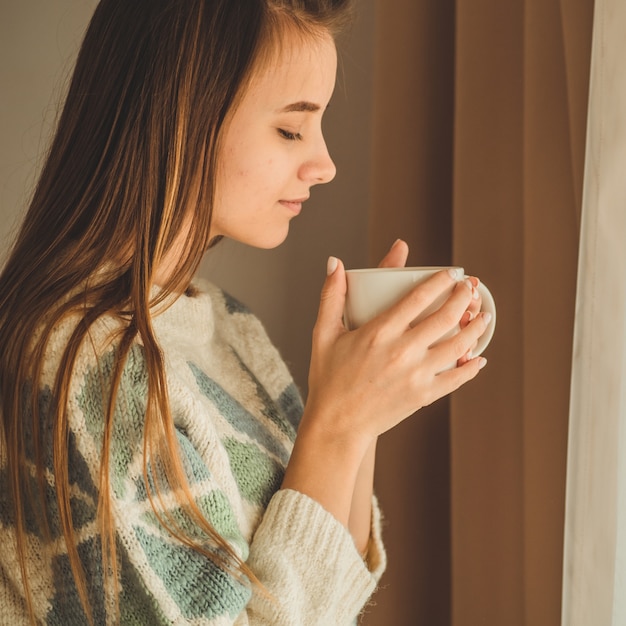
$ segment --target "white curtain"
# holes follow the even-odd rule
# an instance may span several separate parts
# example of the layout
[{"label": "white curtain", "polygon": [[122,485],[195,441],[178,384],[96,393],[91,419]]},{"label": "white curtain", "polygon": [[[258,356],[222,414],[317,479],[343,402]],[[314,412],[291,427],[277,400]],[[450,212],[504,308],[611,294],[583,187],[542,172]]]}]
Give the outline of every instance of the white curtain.
[{"label": "white curtain", "polygon": [[622,0],[596,0],[595,9],[584,193],[579,263],[571,397],[565,531],[562,626],[626,626],[626,38],[626,2]]}]

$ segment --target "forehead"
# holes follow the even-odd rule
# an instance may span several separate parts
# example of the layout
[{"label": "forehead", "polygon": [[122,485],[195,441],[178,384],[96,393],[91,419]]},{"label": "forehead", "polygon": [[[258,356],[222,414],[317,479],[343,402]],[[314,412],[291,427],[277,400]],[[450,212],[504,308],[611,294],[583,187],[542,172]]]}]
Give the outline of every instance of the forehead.
[{"label": "forehead", "polygon": [[337,56],[335,44],[331,36],[325,34],[314,37],[291,35],[280,41],[276,49],[261,66],[253,73],[244,99],[279,103],[284,100],[301,100],[314,102],[325,107],[334,89],[337,66]]}]

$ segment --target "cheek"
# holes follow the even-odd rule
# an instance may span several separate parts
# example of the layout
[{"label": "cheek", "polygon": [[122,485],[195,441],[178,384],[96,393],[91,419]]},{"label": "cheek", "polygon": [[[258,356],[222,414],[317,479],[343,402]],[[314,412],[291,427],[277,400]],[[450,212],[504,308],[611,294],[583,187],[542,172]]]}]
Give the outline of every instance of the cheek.
[{"label": "cheek", "polygon": [[261,150],[254,141],[247,143],[239,142],[232,144],[224,151],[221,163],[220,185],[222,189],[221,197],[228,204],[235,203],[240,206],[242,202],[247,205],[256,200],[260,200],[268,195],[276,195],[276,185],[282,185],[279,181],[280,175],[285,169],[277,158],[275,154],[267,154],[267,149]]},{"label": "cheek", "polygon": [[250,154],[243,150],[230,152],[224,164],[224,178],[232,185],[241,185],[254,178],[255,175],[258,170],[258,164],[254,160],[250,158]]},{"label": "cheek", "polygon": [[237,163],[237,167],[233,169],[230,183],[232,187],[240,192],[246,192],[256,195],[260,195],[272,190],[272,187],[276,185],[277,179],[277,170],[275,160],[270,158],[266,160],[254,160],[250,159],[241,161]]},{"label": "cheek", "polygon": [[236,181],[246,176],[249,168],[248,161],[249,157],[246,152],[245,147],[240,143],[231,142],[223,151],[220,160],[220,169],[225,182]]}]

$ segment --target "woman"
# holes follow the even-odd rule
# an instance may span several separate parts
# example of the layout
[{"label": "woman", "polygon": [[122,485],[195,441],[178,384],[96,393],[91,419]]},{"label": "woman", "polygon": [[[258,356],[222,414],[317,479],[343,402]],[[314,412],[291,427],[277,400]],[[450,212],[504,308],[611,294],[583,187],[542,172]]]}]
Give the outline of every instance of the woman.
[{"label": "woman", "polygon": [[[313,185],[329,182],[336,174],[321,133],[321,120],[335,86],[336,56],[333,36],[349,17],[348,0],[101,0],[86,34],[61,118],[28,213],[0,280],[0,356],[2,432],[0,523],[0,622],[12,623],[81,624],[85,623],[346,624],[353,622],[375,588],[385,565],[377,506],[372,491],[376,438],[415,411],[473,378],[486,361],[468,354],[487,324],[468,280],[460,283],[441,311],[412,329],[409,322],[457,278],[444,271],[414,291],[398,305],[360,330],[348,333],[341,322],[345,292],[344,265],[331,257],[314,334],[308,399],[304,409],[286,368],[257,320],[243,306],[213,286],[192,279],[205,250],[225,236],[265,249],[281,244]],[[404,265],[407,245],[397,242],[382,263]],[[461,319],[464,328],[455,340],[429,346]],[[460,367],[437,376],[442,364],[457,359]]]}]

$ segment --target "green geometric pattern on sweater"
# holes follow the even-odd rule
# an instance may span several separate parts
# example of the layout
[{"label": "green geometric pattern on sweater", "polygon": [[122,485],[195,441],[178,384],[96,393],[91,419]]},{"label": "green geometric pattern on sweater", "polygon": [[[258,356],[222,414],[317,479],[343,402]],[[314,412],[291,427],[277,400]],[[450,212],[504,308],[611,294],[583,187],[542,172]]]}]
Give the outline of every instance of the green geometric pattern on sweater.
[{"label": "green geometric pattern on sweater", "polygon": [[[234,353],[244,374],[248,376],[255,384],[257,395],[262,402],[262,413],[265,417],[278,426],[281,431],[288,436],[291,442],[295,442],[296,435],[296,431],[289,418],[285,419],[285,413],[284,408],[280,403],[276,404],[272,399],[258,379],[243,361],[237,353]],[[281,400],[286,400],[282,396]]]},{"label": "green geometric pattern on sweater", "polygon": [[[111,483],[113,491],[118,498],[124,498],[127,485],[124,478],[129,476],[129,468],[135,456],[141,453],[143,444],[143,433],[148,383],[142,347],[133,344],[129,352],[127,361],[123,370],[114,413],[114,420],[110,451],[111,469]],[[89,369],[85,374],[81,392],[76,399],[83,412],[87,429],[93,440],[96,448],[100,451],[104,434],[104,425],[107,408],[107,400],[117,352],[113,349],[101,356],[97,367]]]},{"label": "green geometric pattern on sweater", "polygon": [[[204,556],[179,544],[163,527],[147,502],[148,498],[141,465],[137,460],[142,454],[144,421],[147,390],[147,374],[142,346],[132,345],[123,371],[114,414],[113,435],[111,441],[111,482],[115,498],[123,499],[129,496],[128,488],[133,488],[132,499],[135,503],[146,503],[145,511],[141,517],[143,525],[134,528],[135,536],[151,571],[162,580],[163,587],[184,618],[189,620],[201,617],[210,619],[224,615],[236,616],[244,610],[251,593],[249,587],[221,569]],[[87,371],[77,401],[85,417],[85,423],[97,450],[100,450],[104,430],[105,400],[116,357],[112,349],[100,358],[97,366]],[[245,560],[248,554],[248,545],[242,536],[228,499],[217,489],[196,498],[196,504],[218,532],[234,546]],[[152,606],[146,599],[146,592],[139,588],[137,593],[129,593],[133,586],[144,584],[132,573],[134,569],[122,567],[120,605],[122,615],[131,622],[144,614],[146,621],[136,623],[167,623],[158,605]],[[92,601],[96,623],[105,623],[102,595],[101,551],[99,539],[90,538],[80,545],[81,560],[96,588]],[[176,432],[190,486],[212,480],[210,473],[183,432]],[[77,592],[72,584],[71,589],[58,589],[49,618],[53,624],[55,612],[66,616],[79,607]],[[194,539],[207,545],[207,538],[178,505],[167,508],[168,519],[173,519],[178,527]],[[69,562],[65,554],[55,560],[59,580],[67,580]],[[194,594],[194,582],[200,577],[204,579],[200,594]],[[137,606],[137,598],[144,598],[145,606]],[[118,544],[118,554],[126,550]],[[207,594],[207,579],[212,585]],[[75,623],[82,623],[83,617]]]},{"label": "green geometric pattern on sweater", "polygon": [[[196,503],[201,511],[211,520],[211,524],[219,534],[237,547],[245,560],[248,555],[248,547],[241,535],[236,520],[229,502],[223,493],[218,490],[214,490],[207,494],[196,498]],[[169,507],[168,512],[178,528],[182,530],[190,537],[199,542],[206,542],[207,538],[184,511],[179,507]],[[158,528],[160,523],[155,513],[151,509],[143,514],[142,519],[150,526]]]},{"label": "green geometric pattern on sweater", "polygon": [[[285,466],[288,462],[289,454],[283,444],[253,415],[240,403],[227,392],[215,381],[210,378],[198,367],[191,362],[187,363],[194,374],[200,391],[217,407],[222,415],[234,429],[246,435],[271,454],[279,459]],[[276,406],[267,406],[272,401],[267,394],[260,399],[263,403],[263,414],[271,413],[276,414]]]},{"label": "green geometric pattern on sweater", "polygon": [[228,453],[232,470],[241,493],[248,501],[254,504],[266,507],[273,494],[280,488],[284,475],[284,471],[281,465],[261,451],[257,445],[241,442],[233,438],[226,438],[222,442]]},{"label": "green geometric pattern on sweater", "polygon": [[[235,616],[245,609],[251,594],[249,588],[238,582],[235,577],[227,574],[204,556],[191,549],[173,543],[169,544],[159,537],[147,532],[142,528],[136,528],[136,535],[147,557],[151,568],[161,579],[170,596],[176,603],[184,617],[188,619],[203,617],[214,618],[225,614]],[[204,585],[198,586],[193,583],[200,578],[204,578]],[[212,581],[209,586],[205,581]]]}]

